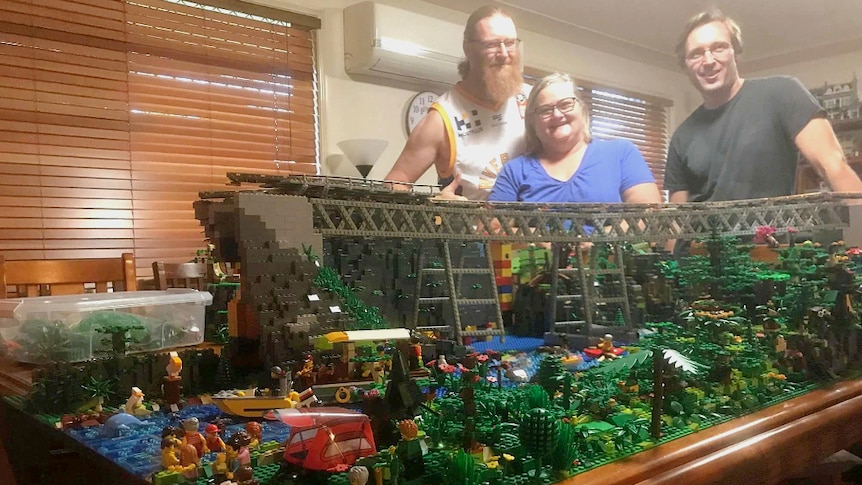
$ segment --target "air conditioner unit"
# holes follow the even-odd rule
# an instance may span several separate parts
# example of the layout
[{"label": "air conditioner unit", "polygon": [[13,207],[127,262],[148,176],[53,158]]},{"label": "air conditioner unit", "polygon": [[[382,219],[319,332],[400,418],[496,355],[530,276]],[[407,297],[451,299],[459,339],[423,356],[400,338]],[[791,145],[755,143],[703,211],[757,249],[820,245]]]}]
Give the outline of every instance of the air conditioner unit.
[{"label": "air conditioner unit", "polygon": [[457,67],[463,57],[462,40],[464,26],[444,21],[387,5],[371,2],[362,2],[345,8],[343,13],[344,27],[345,69],[349,75],[371,80],[383,78],[413,83],[451,86],[460,80]]}]

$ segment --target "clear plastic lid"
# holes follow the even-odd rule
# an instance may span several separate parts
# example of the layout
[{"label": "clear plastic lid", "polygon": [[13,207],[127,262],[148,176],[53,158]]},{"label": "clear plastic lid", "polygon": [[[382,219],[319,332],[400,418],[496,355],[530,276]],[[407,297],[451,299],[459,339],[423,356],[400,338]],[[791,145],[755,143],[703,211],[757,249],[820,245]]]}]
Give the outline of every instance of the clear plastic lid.
[{"label": "clear plastic lid", "polygon": [[0,301],[0,318],[14,318],[20,321],[25,320],[28,315],[36,313],[63,312],[88,312],[126,308],[190,303],[208,305],[212,304],[212,296],[209,292],[183,288],[174,288],[162,291],[145,291],[79,294],[73,295],[50,296],[4,299]]}]

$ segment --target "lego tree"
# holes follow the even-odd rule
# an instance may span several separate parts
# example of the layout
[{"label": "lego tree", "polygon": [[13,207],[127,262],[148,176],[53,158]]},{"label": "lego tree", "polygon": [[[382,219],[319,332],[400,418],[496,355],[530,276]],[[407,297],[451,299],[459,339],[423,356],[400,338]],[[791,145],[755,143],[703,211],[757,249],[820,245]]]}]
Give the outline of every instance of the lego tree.
[{"label": "lego tree", "polygon": [[554,449],[560,434],[560,421],[549,410],[542,408],[532,408],[526,415],[521,423],[520,434],[521,443],[536,461],[536,468],[534,478],[535,483],[542,484],[542,462],[544,457],[548,456]]},{"label": "lego tree", "polygon": [[548,355],[540,362],[536,377],[537,381],[545,390],[550,398],[553,399],[557,392],[561,391],[565,382],[565,378],[568,373],[559,355]]}]

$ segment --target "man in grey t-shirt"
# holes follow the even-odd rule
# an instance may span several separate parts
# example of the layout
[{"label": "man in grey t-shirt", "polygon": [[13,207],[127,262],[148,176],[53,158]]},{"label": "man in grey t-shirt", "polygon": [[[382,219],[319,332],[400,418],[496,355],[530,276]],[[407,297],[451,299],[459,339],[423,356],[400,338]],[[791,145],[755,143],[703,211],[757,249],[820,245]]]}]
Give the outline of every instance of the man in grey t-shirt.
[{"label": "man in grey t-shirt", "polygon": [[778,77],[745,80],[739,77],[735,56],[743,51],[740,29],[732,19],[715,10],[694,16],[687,24],[677,48],[677,54],[690,79],[703,96],[703,104],[682,123],[671,138],[666,168],[665,187],[670,191],[670,202],[737,200],[794,194],[797,152],[802,154],[834,191],[862,193],[862,181],[848,165],[830,124],[818,103],[795,78]]}]

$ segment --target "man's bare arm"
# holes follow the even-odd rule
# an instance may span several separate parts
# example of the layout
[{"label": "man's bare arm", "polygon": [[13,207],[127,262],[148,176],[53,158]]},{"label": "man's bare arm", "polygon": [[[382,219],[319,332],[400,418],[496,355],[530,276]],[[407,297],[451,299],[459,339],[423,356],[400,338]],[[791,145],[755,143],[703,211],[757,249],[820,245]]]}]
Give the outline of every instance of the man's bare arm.
[{"label": "man's bare arm", "polygon": [[410,135],[401,153],[389,173],[385,176],[385,180],[390,180],[398,182],[415,183],[431,166],[436,164],[438,168],[448,166],[449,160],[449,145],[446,139],[445,128],[441,114],[435,110],[430,110],[419,123]]},{"label": "man's bare arm", "polygon": [[[689,191],[685,190],[683,191],[677,191],[669,193],[669,203],[684,203],[688,202],[689,195]],[[666,242],[665,247],[666,250],[672,253],[675,247],[676,239],[671,239]]]},{"label": "man's bare arm", "polygon": [[815,169],[822,179],[826,181],[832,190],[838,192],[862,192],[862,182],[857,174],[847,163],[842,149],[828,120],[824,118],[814,118],[798,133],[794,141],[803,156]]},{"label": "man's bare arm", "polygon": [[669,193],[669,203],[684,203],[688,202],[689,195],[689,191],[685,190],[677,191]]}]

